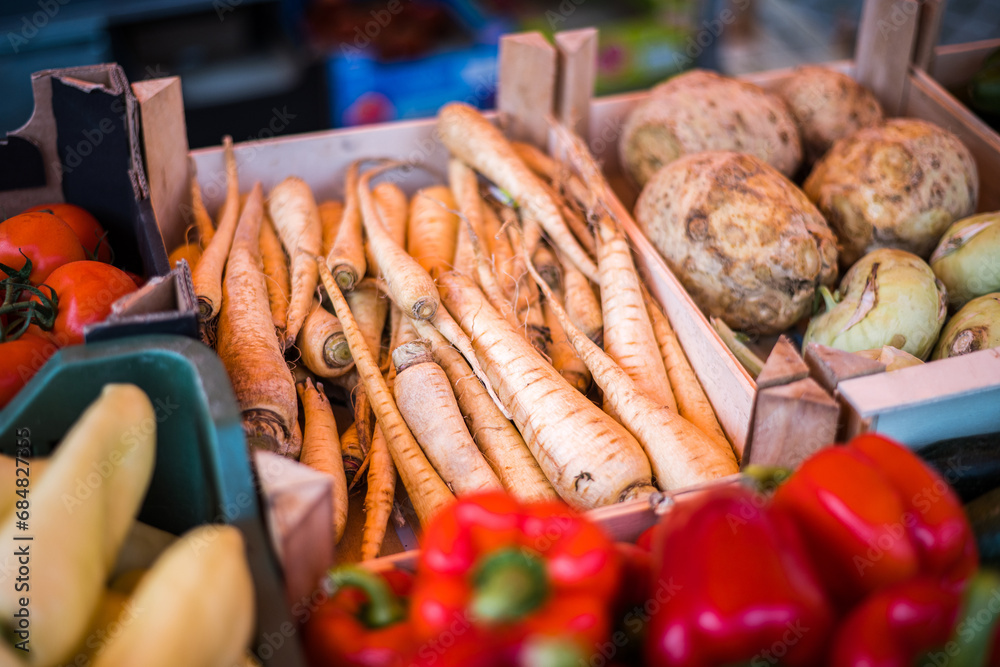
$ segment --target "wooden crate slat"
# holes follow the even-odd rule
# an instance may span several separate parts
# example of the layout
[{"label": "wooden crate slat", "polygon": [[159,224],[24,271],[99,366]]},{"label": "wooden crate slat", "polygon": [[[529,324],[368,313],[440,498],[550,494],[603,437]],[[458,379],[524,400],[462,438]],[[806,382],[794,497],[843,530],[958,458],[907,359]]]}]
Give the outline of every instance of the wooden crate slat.
[{"label": "wooden crate slat", "polygon": [[904,110],[907,115],[930,121],[954,133],[969,149],[976,161],[980,182],[980,189],[977,210],[982,212],[1000,210],[1000,136],[956,99],[926,73],[920,70],[913,70],[911,78],[911,84]]}]

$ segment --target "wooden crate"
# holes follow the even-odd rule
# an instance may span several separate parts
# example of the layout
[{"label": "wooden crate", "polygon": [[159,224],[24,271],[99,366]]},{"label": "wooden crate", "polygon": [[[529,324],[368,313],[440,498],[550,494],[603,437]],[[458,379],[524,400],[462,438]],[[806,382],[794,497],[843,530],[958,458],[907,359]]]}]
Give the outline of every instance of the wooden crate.
[{"label": "wooden crate", "polygon": [[[234,151],[238,166],[241,190],[247,190],[258,180],[267,192],[288,175],[299,175],[310,185],[318,199],[343,197],[342,187],[343,177],[349,164],[360,157],[387,157],[419,163],[427,167],[401,174],[397,184],[410,194],[427,185],[445,180],[447,153],[435,137],[435,121],[431,119],[347,129],[235,144]],[[729,352],[672,274],[649,261],[644,266],[650,286],[674,323],[681,341],[730,437],[741,447],[746,435],[753,398],[753,384],[750,377]],[[592,510],[592,515],[613,535],[621,539],[635,539],[641,531],[655,522],[655,515],[645,500]],[[190,156],[204,193],[206,206],[211,211],[223,201],[225,181],[221,146],[190,151]],[[401,536],[388,535],[383,554],[411,546],[408,527],[403,527]],[[395,557],[405,560],[410,557],[401,554]]]},{"label": "wooden crate", "polygon": [[[883,432],[917,448],[949,433],[954,437],[996,430],[1000,419],[1000,371],[989,351],[970,355],[966,361],[937,361],[903,371],[851,380],[840,392],[844,409],[843,418],[848,421],[847,436],[868,430]],[[954,132],[972,152],[979,172],[980,190],[977,212],[1000,210],[1000,137],[924,71],[907,66],[897,115],[927,120]],[[632,206],[638,193],[622,175],[615,141],[629,112],[649,96],[642,92],[595,99],[590,104],[590,145],[604,166],[624,205]],[[937,67],[953,64],[952,81],[963,81],[1000,41],[992,40],[966,48],[941,47]],[[630,223],[625,226],[650,283],[655,290],[664,276],[673,276],[660,255],[640,230]],[[773,89],[790,75],[791,68],[745,75],[739,78],[767,89]],[[825,65],[858,79],[857,61],[839,61]],[[708,383],[706,390],[718,392],[731,378],[724,377]],[[678,333],[686,349],[700,346],[679,327]],[[656,292],[666,306],[689,300]],[[712,373],[702,366],[699,373]]]}]

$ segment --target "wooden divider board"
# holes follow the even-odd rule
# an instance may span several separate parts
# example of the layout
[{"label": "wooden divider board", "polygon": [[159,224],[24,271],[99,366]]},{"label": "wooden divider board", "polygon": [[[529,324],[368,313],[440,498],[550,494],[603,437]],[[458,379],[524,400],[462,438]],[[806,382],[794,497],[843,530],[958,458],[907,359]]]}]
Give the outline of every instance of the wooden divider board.
[{"label": "wooden divider board", "polygon": [[555,108],[557,75],[559,60],[556,49],[537,31],[517,34],[505,35],[499,41],[499,70],[497,86],[497,108],[505,125],[505,131],[510,138],[530,143],[542,148],[547,147],[548,133],[547,116],[554,114]]},{"label": "wooden divider board", "polygon": [[180,77],[175,76],[138,82],[131,85],[140,108],[143,154],[153,209],[165,246],[169,251],[184,243],[188,217],[184,212],[190,205],[188,147]]}]

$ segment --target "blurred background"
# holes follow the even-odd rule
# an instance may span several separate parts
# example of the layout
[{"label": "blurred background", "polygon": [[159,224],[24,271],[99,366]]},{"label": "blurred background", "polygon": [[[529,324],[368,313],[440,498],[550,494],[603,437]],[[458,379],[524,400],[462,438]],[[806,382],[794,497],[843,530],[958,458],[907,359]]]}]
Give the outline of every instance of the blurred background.
[{"label": "blurred background", "polygon": [[[497,38],[506,31],[537,30],[545,32],[591,26],[600,28],[599,95],[645,87],[690,67],[711,67],[731,74],[851,57],[862,0],[266,0],[3,0],[0,4],[0,86],[5,95],[0,110],[0,135],[25,123],[32,112],[30,74],[39,70],[114,61],[120,63],[131,81],[174,75],[181,75],[191,148],[217,144],[226,132],[240,141],[376,122],[430,116],[446,101],[463,100],[485,109],[494,106]],[[957,43],[1000,36],[1000,0],[948,0],[941,43]]]}]

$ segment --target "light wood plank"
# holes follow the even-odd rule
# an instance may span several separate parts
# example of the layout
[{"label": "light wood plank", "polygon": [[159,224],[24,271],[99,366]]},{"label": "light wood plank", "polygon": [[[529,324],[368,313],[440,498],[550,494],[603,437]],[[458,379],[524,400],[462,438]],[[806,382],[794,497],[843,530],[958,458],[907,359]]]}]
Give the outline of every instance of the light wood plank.
[{"label": "light wood plank", "polygon": [[557,118],[587,141],[590,124],[590,101],[593,95],[597,72],[598,34],[596,27],[556,33],[554,40],[559,53],[559,63],[557,105]]},{"label": "light wood plank", "polygon": [[756,379],[757,391],[770,387],[782,385],[801,380],[809,376],[809,368],[796,348],[786,336],[781,335],[766,360],[764,367]]},{"label": "light wood plank", "polygon": [[1000,430],[1000,349],[991,349],[880,374],[844,381],[838,386],[839,393],[849,405],[859,423],[870,421],[873,429],[895,438],[914,448],[938,440]]},{"label": "light wood plank", "polygon": [[140,107],[143,146],[146,171],[154,213],[168,253],[185,242],[185,232],[188,222],[184,212],[190,209],[188,146],[180,77],[169,77],[133,83],[132,88]]},{"label": "light wood plank", "polygon": [[914,49],[913,65],[919,69],[930,70],[935,56],[935,49],[940,39],[941,29],[946,9],[946,0],[924,0],[920,8],[917,37]]},{"label": "light wood plank", "polygon": [[915,0],[866,0],[863,6],[856,50],[857,80],[871,90],[879,100],[887,114],[891,116],[900,115],[906,90],[907,75],[917,35],[919,12],[919,3]]},{"label": "light wood plank", "polygon": [[811,377],[787,384],[763,389],[758,393],[754,418],[752,445],[747,458],[750,464],[770,465],[794,468],[816,451],[835,442],[840,412],[838,404]]},{"label": "light wood plank", "polygon": [[953,132],[968,147],[976,162],[980,183],[977,211],[982,212],[1000,210],[1000,136],[923,71],[914,69],[904,111],[907,115],[927,120]]},{"label": "light wood plank", "polygon": [[833,394],[841,382],[849,379],[871,375],[885,371],[885,365],[880,362],[852,353],[815,343],[809,343],[805,350],[805,361],[814,379],[827,391]]},{"label": "light wood plank", "polygon": [[273,544],[284,572],[286,594],[289,603],[311,596],[324,573],[334,563],[334,551],[332,517],[332,483],[329,477],[298,462],[270,452],[258,450],[254,452],[254,466],[261,486],[265,512]]},{"label": "light wood plank", "polygon": [[935,54],[929,68],[923,68],[937,81],[944,87],[948,89],[954,89],[965,84],[968,80],[982,65],[986,57],[995,50],[1000,49],[1000,38],[959,44],[938,46],[935,50]]},{"label": "light wood plank", "polygon": [[505,131],[510,138],[531,143],[541,148],[547,148],[549,129],[547,117],[554,114],[558,60],[556,49],[537,31],[502,36],[499,45],[499,65],[497,91],[497,108],[506,126]]}]

